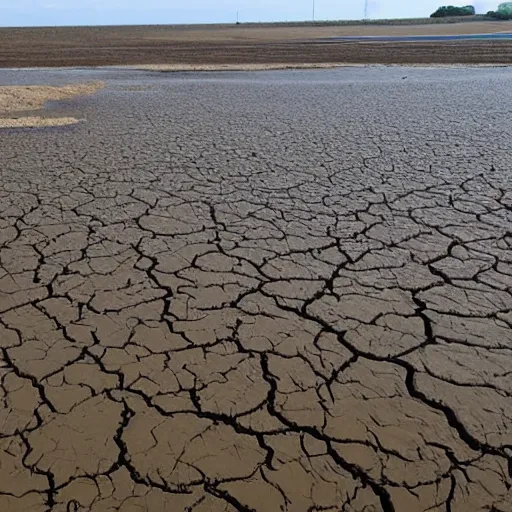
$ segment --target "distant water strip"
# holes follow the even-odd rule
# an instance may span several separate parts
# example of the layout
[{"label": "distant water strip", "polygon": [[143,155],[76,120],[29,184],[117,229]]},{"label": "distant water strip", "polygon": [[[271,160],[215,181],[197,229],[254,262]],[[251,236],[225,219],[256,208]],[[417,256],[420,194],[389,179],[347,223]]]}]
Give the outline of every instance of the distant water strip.
[{"label": "distant water strip", "polygon": [[324,41],[371,42],[428,42],[447,41],[470,40],[512,40],[512,33],[491,33],[489,34],[470,34],[448,35],[421,35],[399,36],[338,36],[332,37]]}]

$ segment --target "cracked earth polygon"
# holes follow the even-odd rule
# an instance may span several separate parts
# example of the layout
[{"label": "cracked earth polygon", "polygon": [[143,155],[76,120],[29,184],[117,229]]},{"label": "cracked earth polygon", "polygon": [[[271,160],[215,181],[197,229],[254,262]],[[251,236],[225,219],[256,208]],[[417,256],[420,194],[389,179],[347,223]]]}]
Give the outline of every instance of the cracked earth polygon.
[{"label": "cracked earth polygon", "polygon": [[[5,512],[216,511],[447,512],[512,512],[512,206],[511,71],[507,69],[439,70],[371,68],[251,74],[172,75],[122,71],[66,72],[68,80],[101,79],[106,87],[93,96],[52,105],[57,112],[85,120],[72,127],[0,131],[0,511]],[[64,77],[48,72],[24,76],[36,83]]]}]

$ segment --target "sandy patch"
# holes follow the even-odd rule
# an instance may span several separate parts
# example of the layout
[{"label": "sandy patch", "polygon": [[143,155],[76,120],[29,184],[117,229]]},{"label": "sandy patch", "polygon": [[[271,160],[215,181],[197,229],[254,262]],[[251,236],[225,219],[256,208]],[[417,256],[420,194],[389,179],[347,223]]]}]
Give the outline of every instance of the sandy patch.
[{"label": "sandy patch", "polygon": [[36,127],[40,127],[61,126],[75,124],[80,120],[72,117],[49,118],[45,118],[37,116],[27,116],[29,117],[11,118],[0,118],[0,128],[15,128]]},{"label": "sandy patch", "polygon": [[191,27],[187,29],[182,29],[170,27],[156,27],[134,28],[131,32],[139,31],[144,41],[158,41],[195,42],[200,41],[223,42],[240,42],[300,41],[329,38],[339,36],[394,36],[427,35],[485,34],[512,31],[512,22],[490,22],[469,22],[430,24],[422,23],[403,25],[389,25],[384,23],[380,25],[335,25],[271,26],[245,25],[225,27]]},{"label": "sandy patch", "polygon": [[[37,110],[43,108],[45,103],[52,100],[61,100],[81,95],[88,95],[92,94],[104,86],[103,82],[96,82],[84,84],[73,84],[62,86],[4,86],[0,87],[0,114]],[[73,117],[53,118],[34,116],[26,116],[24,117],[12,117],[0,118],[0,128],[5,128],[39,126],[57,126],[73,124],[79,121]]]},{"label": "sandy patch", "polygon": [[[283,70],[326,69],[362,67],[372,67],[376,68],[389,67],[409,67],[429,69],[432,68],[464,68],[495,67],[510,66],[506,63],[488,64],[405,64],[369,64],[347,63],[306,63],[288,64],[283,63],[279,64],[147,64],[128,66],[115,66],[113,67],[124,69],[131,69],[149,71],[174,72],[201,72],[240,71],[262,71]],[[104,66],[102,67],[109,68],[114,66]]]},{"label": "sandy patch", "polygon": [[357,66],[357,64],[323,63],[272,63],[268,64],[148,64],[144,65],[126,66],[131,69],[135,69],[153,71],[173,71],[177,72],[182,71],[259,71],[274,70],[297,69],[328,69],[332,68],[350,66],[350,67]]},{"label": "sandy patch", "polygon": [[0,87],[0,111],[7,112],[33,110],[38,109],[43,107],[45,102],[52,100],[60,100],[80,95],[87,95],[92,94],[104,86],[102,82],[96,82],[85,84],[74,84],[62,86],[6,86]]}]

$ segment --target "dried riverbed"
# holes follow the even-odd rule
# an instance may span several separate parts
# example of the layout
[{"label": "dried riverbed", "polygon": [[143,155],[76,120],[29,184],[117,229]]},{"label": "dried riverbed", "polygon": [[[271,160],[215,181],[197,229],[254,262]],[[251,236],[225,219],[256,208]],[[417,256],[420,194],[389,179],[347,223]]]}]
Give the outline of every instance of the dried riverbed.
[{"label": "dried riverbed", "polygon": [[0,130],[0,511],[237,511],[442,512],[512,511],[512,210],[511,69],[346,68],[338,70],[243,73],[172,74],[122,70],[1,72],[0,85],[61,85],[102,80],[106,87],[93,95],[69,98],[46,107],[49,115],[84,119],[75,126]]}]

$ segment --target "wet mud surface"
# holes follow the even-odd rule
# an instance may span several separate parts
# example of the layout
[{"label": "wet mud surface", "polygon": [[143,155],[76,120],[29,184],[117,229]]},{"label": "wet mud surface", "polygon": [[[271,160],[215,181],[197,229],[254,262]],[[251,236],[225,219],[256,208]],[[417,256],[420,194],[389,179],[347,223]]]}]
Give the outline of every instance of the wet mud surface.
[{"label": "wet mud surface", "polygon": [[197,75],[136,72],[2,72],[2,85],[102,80],[106,87],[95,95],[51,104],[52,111],[87,119],[74,127],[4,130],[0,137],[0,511],[162,511],[508,512],[512,510],[512,165],[510,69],[434,70],[397,68]]}]

